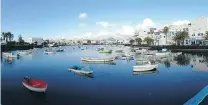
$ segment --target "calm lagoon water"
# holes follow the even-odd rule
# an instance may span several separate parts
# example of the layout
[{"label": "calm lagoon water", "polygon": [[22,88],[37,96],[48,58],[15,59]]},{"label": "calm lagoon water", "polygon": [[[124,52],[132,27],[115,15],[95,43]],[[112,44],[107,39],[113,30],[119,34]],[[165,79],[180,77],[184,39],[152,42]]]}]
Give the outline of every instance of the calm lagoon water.
[{"label": "calm lagoon water", "polygon": [[[65,52],[58,52],[55,54],[43,54],[43,49],[36,50],[32,55],[28,55],[13,59],[11,63],[7,63],[3,57],[1,67],[1,103],[4,105],[72,105],[182,105],[187,101],[194,96],[203,88],[208,85],[208,56],[202,55],[196,55],[186,54],[169,59],[159,65],[157,72],[145,74],[133,74],[133,70],[132,66],[136,64],[135,60],[128,61],[124,60],[116,60],[114,65],[108,64],[84,64],[80,61],[80,57],[111,56],[113,55],[100,54],[96,51],[96,47],[90,46],[87,50],[82,50],[77,47],[74,50],[73,47],[64,47],[66,48]],[[48,88],[46,93],[37,93],[29,91],[21,85],[24,76],[29,76],[33,78],[40,79],[48,83]],[[80,65],[90,65],[94,71],[93,78],[78,75],[68,71],[69,66]],[[207,96],[200,105],[208,105],[208,96]],[[193,68],[189,65],[194,64]]]}]

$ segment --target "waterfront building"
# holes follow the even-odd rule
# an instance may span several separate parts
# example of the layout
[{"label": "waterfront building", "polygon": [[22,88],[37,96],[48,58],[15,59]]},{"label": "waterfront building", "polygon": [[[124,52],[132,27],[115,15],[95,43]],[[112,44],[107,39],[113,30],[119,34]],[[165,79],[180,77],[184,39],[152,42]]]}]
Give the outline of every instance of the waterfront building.
[{"label": "waterfront building", "polygon": [[28,43],[32,44],[33,43],[37,42],[37,45],[42,45],[43,41],[44,42],[43,38],[37,37],[33,37],[28,39]]},{"label": "waterfront building", "polygon": [[166,35],[161,31],[163,30],[156,30],[155,29],[153,38],[154,40],[154,45],[167,45],[166,40]]},{"label": "waterfront building", "polygon": [[208,18],[200,18],[193,20],[189,26],[188,30],[189,34],[189,40],[188,38],[185,42],[186,45],[199,44],[203,44],[204,40],[205,42],[204,35],[205,37],[205,32],[208,31]]},{"label": "waterfront building", "polygon": [[189,23],[182,24],[178,25],[170,25],[168,26],[169,30],[167,34],[167,42],[166,40],[166,36],[163,32],[161,28],[161,30],[155,30],[154,33],[154,41],[155,39],[154,44],[157,45],[172,45],[176,43],[173,40],[174,37],[178,31],[182,31],[184,30],[188,32],[189,34],[189,38],[188,38],[184,41],[184,45],[202,44],[204,44],[205,40],[204,38],[206,30],[207,32],[208,30],[208,18],[199,18],[194,20]]}]

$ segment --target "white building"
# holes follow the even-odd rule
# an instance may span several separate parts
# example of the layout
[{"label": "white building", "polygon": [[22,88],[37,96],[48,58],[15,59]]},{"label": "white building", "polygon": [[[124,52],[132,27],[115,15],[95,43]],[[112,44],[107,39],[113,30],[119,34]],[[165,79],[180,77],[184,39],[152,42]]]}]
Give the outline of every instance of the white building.
[{"label": "white building", "polygon": [[154,38],[153,36],[154,41],[154,45],[167,45],[166,42],[166,35],[160,30],[155,30],[154,33]]},{"label": "white building", "polygon": [[191,23],[188,29],[189,35],[189,40],[188,38],[185,42],[185,44],[191,45],[189,44],[203,44],[205,33],[207,30],[208,32],[208,18],[198,18],[198,19],[191,21]]},{"label": "white building", "polygon": [[28,43],[32,44],[33,43],[37,42],[37,45],[42,45],[43,41],[44,42],[43,38],[35,37],[30,38],[28,39]]}]

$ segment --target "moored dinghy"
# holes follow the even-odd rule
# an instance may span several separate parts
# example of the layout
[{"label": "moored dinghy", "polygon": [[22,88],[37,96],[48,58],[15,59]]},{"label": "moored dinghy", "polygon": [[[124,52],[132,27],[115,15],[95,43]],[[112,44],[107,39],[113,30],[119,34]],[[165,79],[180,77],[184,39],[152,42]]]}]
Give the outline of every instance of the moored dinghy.
[{"label": "moored dinghy", "polygon": [[63,52],[65,50],[61,48],[59,49],[57,49],[56,52]]},{"label": "moored dinghy", "polygon": [[161,49],[163,50],[156,53],[155,54],[156,56],[165,57],[169,56],[170,53],[171,52],[166,49]]},{"label": "moored dinghy", "polygon": [[114,61],[115,58],[81,58],[82,61],[91,62],[110,62]]},{"label": "moored dinghy", "polygon": [[151,62],[149,61],[145,61],[143,62],[142,63],[142,64],[134,66],[133,67],[133,71],[148,71],[155,70],[157,67],[156,63],[155,65],[151,64]]},{"label": "moored dinghy", "polygon": [[32,79],[30,77],[26,76],[25,78],[24,76],[24,79],[22,83],[23,85],[24,86],[28,89],[32,91],[39,92],[45,92],[47,89],[47,83],[44,82],[44,81]]},{"label": "moored dinghy", "polygon": [[55,51],[51,51],[45,50],[44,53],[47,54],[52,54],[57,53]]},{"label": "moored dinghy", "polygon": [[20,56],[19,54],[15,55],[13,53],[5,55],[5,57],[10,58],[16,58]]},{"label": "moored dinghy", "polygon": [[74,64],[74,66],[68,69],[68,70],[72,72],[76,73],[80,74],[78,73],[85,74],[92,74],[93,72],[91,67],[87,66],[75,66]]},{"label": "moored dinghy", "polygon": [[100,50],[100,53],[112,53],[112,50]]},{"label": "moored dinghy", "polygon": [[3,52],[2,55],[4,56],[13,54],[8,52]]}]

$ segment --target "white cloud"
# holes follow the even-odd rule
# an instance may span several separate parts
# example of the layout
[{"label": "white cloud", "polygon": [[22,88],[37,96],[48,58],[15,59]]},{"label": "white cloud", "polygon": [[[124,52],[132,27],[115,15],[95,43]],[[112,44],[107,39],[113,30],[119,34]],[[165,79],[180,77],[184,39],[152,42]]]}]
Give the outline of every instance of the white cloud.
[{"label": "white cloud", "polygon": [[79,23],[80,28],[81,27],[86,26],[86,24],[84,23]]},{"label": "white cloud", "polygon": [[101,26],[104,28],[107,28],[115,26],[114,24],[110,24],[107,22],[96,22],[96,25]]},{"label": "white cloud", "polygon": [[135,31],[133,27],[131,26],[122,26],[120,30],[119,28],[117,35],[126,36],[133,36]]},{"label": "white cloud", "polygon": [[179,20],[177,21],[172,23],[172,25],[181,25],[187,24],[191,23],[187,20]]},{"label": "white cloud", "polygon": [[[117,39],[121,39],[121,40],[130,38],[134,35],[135,31],[139,31],[146,30],[149,28],[153,27],[158,29],[162,29],[164,26],[168,26],[168,24],[155,23],[152,19],[148,18],[145,18],[142,22],[136,25],[127,24],[125,25],[112,24],[112,23],[101,21],[96,23],[97,26],[100,26],[100,29],[96,31],[90,31],[84,34],[80,35],[79,34],[79,39],[91,39],[93,40],[106,39],[110,37],[116,38]],[[178,25],[188,23],[190,22],[186,20],[181,21],[181,20],[174,22],[171,24]],[[80,23],[81,26],[84,26],[82,25],[84,24]],[[77,36],[76,38],[78,38]]]},{"label": "white cloud", "polygon": [[155,27],[155,23],[151,20],[153,19],[147,18],[144,19],[142,24],[138,24],[136,27],[137,30],[145,29],[149,27]]},{"label": "white cloud", "polygon": [[80,13],[79,16],[80,19],[88,18],[86,17],[88,16],[87,13]]}]

